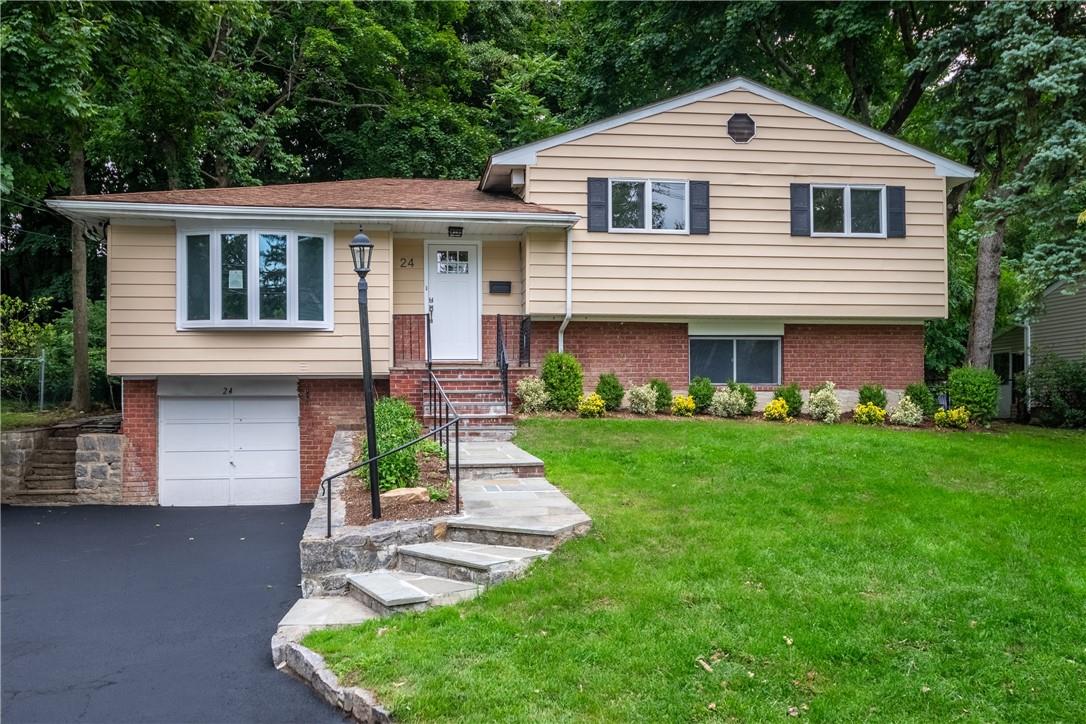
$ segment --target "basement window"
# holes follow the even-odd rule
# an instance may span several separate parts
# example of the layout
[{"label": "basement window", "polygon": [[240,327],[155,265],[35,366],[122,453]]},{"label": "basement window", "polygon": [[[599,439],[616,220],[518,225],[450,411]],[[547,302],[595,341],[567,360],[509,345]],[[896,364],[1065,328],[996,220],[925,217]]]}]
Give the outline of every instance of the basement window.
[{"label": "basement window", "polygon": [[330,230],[304,230],[248,228],[188,229],[179,232],[177,255],[177,329],[227,328],[278,329],[332,329],[332,234]]},{"label": "basement window", "polygon": [[722,384],[733,381],[751,384],[780,385],[781,353],[781,341],[779,337],[691,337],[689,342],[690,362],[690,379],[701,376],[709,378],[714,384]]}]

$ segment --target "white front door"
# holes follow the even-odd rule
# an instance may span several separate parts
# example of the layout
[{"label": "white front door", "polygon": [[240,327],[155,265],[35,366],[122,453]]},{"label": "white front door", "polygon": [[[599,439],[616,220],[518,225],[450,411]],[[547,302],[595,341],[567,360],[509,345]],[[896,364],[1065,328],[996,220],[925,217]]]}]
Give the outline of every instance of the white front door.
[{"label": "white front door", "polygon": [[434,360],[480,360],[480,289],[479,248],[477,244],[430,242],[427,246],[427,304],[432,310],[431,339],[432,353]]},{"label": "white front door", "polygon": [[300,500],[298,397],[162,397],[160,401],[159,417],[160,457],[159,496],[161,505],[194,506],[297,504]]}]

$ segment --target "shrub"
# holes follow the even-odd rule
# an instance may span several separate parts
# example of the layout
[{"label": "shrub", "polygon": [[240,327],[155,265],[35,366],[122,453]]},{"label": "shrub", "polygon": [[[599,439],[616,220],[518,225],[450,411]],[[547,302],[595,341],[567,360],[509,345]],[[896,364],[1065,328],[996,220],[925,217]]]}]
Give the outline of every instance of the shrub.
[{"label": "shrub", "polygon": [[859,424],[876,425],[880,425],[884,423],[886,417],[886,413],[885,409],[873,403],[861,403],[854,409],[854,421]]},{"label": "shrub", "polygon": [[924,418],[931,418],[938,408],[938,404],[934,395],[929,387],[924,382],[916,382],[907,386],[904,391],[904,395],[919,407]]},{"label": "shrub", "polygon": [[937,410],[934,416],[934,422],[937,427],[944,428],[951,427],[961,429],[967,429],[970,419],[970,414],[967,408],[960,406],[949,410]]},{"label": "shrub", "polygon": [[694,415],[696,408],[696,403],[692,396],[688,395],[679,395],[673,398],[671,406],[672,415],[689,417]]},{"label": "shrub", "polygon": [[429,487],[428,489],[429,499],[433,502],[444,502],[448,500],[450,495],[449,491],[443,488]]},{"label": "shrub", "polygon": [[748,414],[746,397],[738,390],[728,387],[717,390],[714,394],[708,410],[711,415],[722,417],[734,417]]},{"label": "shrub", "polygon": [[[411,441],[422,434],[422,426],[416,418],[415,408],[404,399],[393,397],[383,397],[376,402],[374,412],[378,451],[390,450]],[[431,441],[389,455],[378,461],[379,489],[385,491],[396,488],[410,487],[419,481],[419,468],[417,456],[421,452],[440,454],[440,447]],[[363,436],[359,461],[370,457],[366,440]],[[368,469],[364,468],[356,473],[362,481],[368,481]]]},{"label": "shrub", "polygon": [[541,376],[550,399],[550,405],[553,409],[561,411],[576,410],[583,393],[583,371],[581,366],[574,356],[568,353],[550,352],[544,358],[541,369]]},{"label": "shrub", "polygon": [[688,387],[688,394],[693,400],[695,404],[696,412],[703,413],[707,411],[712,401],[716,389],[708,377],[695,377],[690,383]]},{"label": "shrub", "polygon": [[544,382],[538,377],[531,376],[523,378],[517,382],[516,391],[521,403],[521,411],[527,414],[536,414],[546,409],[550,398]]},{"label": "shrub", "polygon": [[663,412],[669,410],[672,402],[672,393],[669,384],[665,381],[658,379],[651,379],[648,384],[656,391],[656,399],[655,408],[656,412]]},{"label": "shrub", "polygon": [[788,416],[796,416],[801,412],[803,404],[802,395],[798,384],[793,383],[788,385],[779,387],[774,391],[774,399],[780,399],[784,400],[788,407]]},{"label": "shrub", "polygon": [[583,398],[580,402],[577,409],[579,416],[585,418],[596,418],[603,417],[606,409],[606,404],[603,398],[598,394],[595,393]]},{"label": "shrub", "polygon": [[757,401],[757,397],[755,392],[751,386],[743,383],[738,383],[730,380],[727,385],[728,389],[739,393],[742,397],[744,401],[744,406],[741,414],[746,416],[752,414]]},{"label": "shrub", "polygon": [[951,371],[948,378],[948,393],[951,404],[955,407],[964,407],[969,411],[969,420],[986,426],[995,416],[998,409],[999,385],[999,377],[993,370],[985,368],[961,367]]},{"label": "shrub", "polygon": [[778,421],[785,421],[790,419],[789,408],[787,402],[782,398],[773,398],[766,406],[763,412],[763,417],[765,420]]},{"label": "shrub", "polygon": [[646,415],[651,415],[656,413],[657,391],[649,384],[643,385],[631,388],[629,392],[629,402],[631,411],[637,414]]},{"label": "shrub", "polygon": [[878,407],[885,409],[887,405],[887,399],[883,386],[876,384],[865,384],[860,387],[858,400],[859,404],[872,404]]},{"label": "shrub", "polygon": [[920,405],[913,401],[911,397],[906,395],[901,398],[898,404],[889,410],[889,418],[890,422],[897,425],[916,426],[922,422],[924,415]]},{"label": "shrub", "polygon": [[1071,361],[1060,358],[1052,354],[1047,354],[1032,363],[1029,371],[1018,378],[1024,389],[1029,389],[1033,404],[1031,415],[1045,426],[1086,427],[1086,360]]},{"label": "shrub", "polygon": [[833,382],[825,382],[813,390],[808,401],[808,410],[814,419],[830,424],[838,422],[841,416],[841,404],[834,392],[835,387]]},{"label": "shrub", "polygon": [[614,411],[620,408],[624,397],[624,388],[614,373],[605,373],[600,375],[595,391],[603,400],[607,411]]}]

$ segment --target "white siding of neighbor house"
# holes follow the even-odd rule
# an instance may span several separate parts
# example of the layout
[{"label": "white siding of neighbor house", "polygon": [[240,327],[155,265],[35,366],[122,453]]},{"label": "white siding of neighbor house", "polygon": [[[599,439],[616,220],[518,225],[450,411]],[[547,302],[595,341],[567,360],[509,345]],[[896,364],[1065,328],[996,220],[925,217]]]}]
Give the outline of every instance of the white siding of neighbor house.
[{"label": "white siding of neighbor house", "polygon": [[[574,315],[684,317],[739,317],[743,316],[926,319],[946,316],[946,258],[945,179],[936,176],[930,163],[746,91],[733,91],[537,152],[537,164],[526,167],[526,201],[582,215],[574,231],[573,309]],[[589,233],[586,229],[586,182],[589,177],[624,177],[710,181],[711,233],[707,236],[634,233]],[[790,182],[898,185],[906,187],[907,238],[790,237]],[[529,233],[526,248],[526,307],[531,314],[561,314],[565,308],[565,232]],[[749,144],[735,144],[726,136],[726,120],[735,112],[749,113],[757,122],[757,135]]]},{"label": "white siding of neighbor house", "polygon": [[[361,367],[356,277],[347,245],[357,229],[337,228],[334,237],[334,331],[176,330],[176,226],[126,225],[114,222],[108,229],[108,286],[107,368],[110,375],[250,375],[359,376]],[[387,375],[389,367],[390,320],[390,232],[376,231],[369,233],[375,244],[369,282],[370,323],[374,369],[376,375]]]},{"label": "white siding of neighbor house", "polygon": [[1077,293],[1070,295],[1063,294],[1058,290],[1051,293],[1044,300],[1044,310],[1031,325],[1031,343],[1037,356],[1049,352],[1069,360],[1086,359],[1086,294],[1080,289]]}]

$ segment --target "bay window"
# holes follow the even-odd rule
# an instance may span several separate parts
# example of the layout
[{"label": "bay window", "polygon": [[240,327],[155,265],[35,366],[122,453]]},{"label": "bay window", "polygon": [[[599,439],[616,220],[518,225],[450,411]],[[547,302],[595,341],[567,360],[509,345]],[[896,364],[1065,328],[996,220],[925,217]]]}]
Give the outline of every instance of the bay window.
[{"label": "bay window", "polygon": [[750,384],[780,384],[780,349],[781,341],[779,337],[690,337],[690,377],[708,377],[715,385],[732,381]]},{"label": "bay window", "polygon": [[886,237],[885,186],[831,185],[817,185],[811,184],[811,236],[867,236]]},{"label": "bay window", "polygon": [[181,230],[178,240],[178,329],[193,329],[223,327],[272,329],[279,328],[332,329],[332,232],[231,228]]}]

